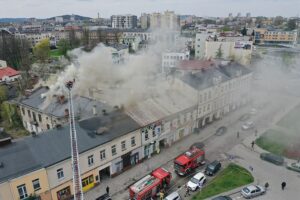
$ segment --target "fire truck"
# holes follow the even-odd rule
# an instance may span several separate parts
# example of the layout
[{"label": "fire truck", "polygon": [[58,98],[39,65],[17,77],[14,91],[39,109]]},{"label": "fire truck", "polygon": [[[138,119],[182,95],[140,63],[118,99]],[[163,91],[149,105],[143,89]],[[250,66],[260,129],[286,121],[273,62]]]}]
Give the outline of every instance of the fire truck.
[{"label": "fire truck", "polygon": [[151,174],[146,176],[134,184],[129,188],[130,198],[132,200],[147,200],[156,197],[160,191],[160,190],[165,188],[169,186],[172,176],[170,172],[163,168],[158,168],[151,173]]},{"label": "fire truck", "polygon": [[176,173],[182,176],[183,176],[189,173],[194,169],[201,165],[205,164],[205,151],[195,146],[191,146],[191,148],[187,151],[179,156],[174,160],[174,168]]}]

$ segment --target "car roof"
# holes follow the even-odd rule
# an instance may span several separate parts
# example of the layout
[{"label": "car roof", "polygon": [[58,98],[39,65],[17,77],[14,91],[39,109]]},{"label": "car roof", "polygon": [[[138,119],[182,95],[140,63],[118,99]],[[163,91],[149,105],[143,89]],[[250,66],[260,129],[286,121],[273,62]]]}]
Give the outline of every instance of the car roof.
[{"label": "car roof", "polygon": [[165,198],[166,199],[170,199],[168,198],[172,199],[179,196],[178,191],[177,193],[176,191],[172,193]]},{"label": "car roof", "polygon": [[209,163],[209,166],[215,166],[220,163],[218,160],[214,160],[213,162]]},{"label": "car roof", "polygon": [[212,199],[213,200],[231,200],[233,199],[227,196],[219,196]]},{"label": "car roof", "polygon": [[196,175],[192,176],[197,179],[201,179],[199,178],[204,177],[206,176],[201,172],[197,173]]},{"label": "car roof", "polygon": [[256,190],[258,188],[256,186],[252,185],[245,187],[251,191]]}]

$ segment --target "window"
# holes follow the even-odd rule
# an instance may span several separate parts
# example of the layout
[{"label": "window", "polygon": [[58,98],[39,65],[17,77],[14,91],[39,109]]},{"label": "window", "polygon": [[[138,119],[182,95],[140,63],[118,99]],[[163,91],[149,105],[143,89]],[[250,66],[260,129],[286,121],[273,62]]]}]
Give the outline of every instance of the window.
[{"label": "window", "polygon": [[48,124],[46,125],[48,130],[50,129],[50,125]]},{"label": "window", "polygon": [[22,111],[22,114],[25,115],[25,110],[22,106],[22,110],[21,108]]},{"label": "window", "polygon": [[36,116],[34,112],[32,112],[34,122],[38,121],[36,120]]},{"label": "window", "polygon": [[131,145],[132,147],[136,145],[135,141],[135,137],[131,137]]},{"label": "window", "polygon": [[152,137],[156,137],[156,133],[155,129],[153,130],[152,131]]},{"label": "window", "polygon": [[31,115],[30,110],[27,110],[29,118],[31,118]]},{"label": "window", "polygon": [[64,178],[64,175],[63,168],[61,168],[57,170],[57,175],[58,179],[60,179]]},{"label": "window", "polygon": [[145,132],[145,140],[147,141],[149,138],[148,132]]},{"label": "window", "polygon": [[94,164],[93,155],[89,155],[91,156],[88,156],[88,165],[91,166]]},{"label": "window", "polygon": [[38,114],[39,123],[40,122],[42,122],[42,119],[41,114]]},{"label": "window", "polygon": [[101,150],[100,153],[100,159],[102,160],[106,159],[106,157],[105,150]]},{"label": "window", "polygon": [[113,145],[111,148],[112,154],[113,156],[117,154],[116,149],[116,145]]},{"label": "window", "polygon": [[33,187],[35,192],[36,191],[37,191],[41,189],[39,181],[39,179],[36,179],[32,181]]},{"label": "window", "polygon": [[21,200],[27,198],[28,196],[25,184],[18,186],[17,188],[19,195],[19,196]]},{"label": "window", "polygon": [[126,150],[126,141],[122,141],[121,144],[122,151]]}]

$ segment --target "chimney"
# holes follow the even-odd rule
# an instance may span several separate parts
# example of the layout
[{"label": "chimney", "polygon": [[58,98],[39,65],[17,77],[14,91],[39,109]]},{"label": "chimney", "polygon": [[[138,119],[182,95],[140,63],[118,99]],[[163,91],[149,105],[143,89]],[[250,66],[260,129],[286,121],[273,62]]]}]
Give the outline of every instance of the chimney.
[{"label": "chimney", "polygon": [[65,118],[69,118],[69,111],[66,107],[65,112]]},{"label": "chimney", "polygon": [[93,115],[97,116],[95,115],[97,115],[97,110],[96,105],[93,105],[92,112],[93,110]]}]

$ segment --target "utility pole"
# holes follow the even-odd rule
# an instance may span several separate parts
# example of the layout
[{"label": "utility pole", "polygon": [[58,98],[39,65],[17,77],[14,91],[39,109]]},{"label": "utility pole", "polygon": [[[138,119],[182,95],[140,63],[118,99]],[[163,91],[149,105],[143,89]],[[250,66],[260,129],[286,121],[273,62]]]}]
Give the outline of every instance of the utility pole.
[{"label": "utility pole", "polygon": [[73,87],[74,81],[68,81],[65,86],[68,90],[69,108],[69,115],[70,131],[71,151],[72,162],[73,182],[74,196],[74,200],[84,200],[83,196],[81,180],[80,171],[79,160],[79,156],[77,138],[76,130],[75,125],[74,112],[71,91]]}]

